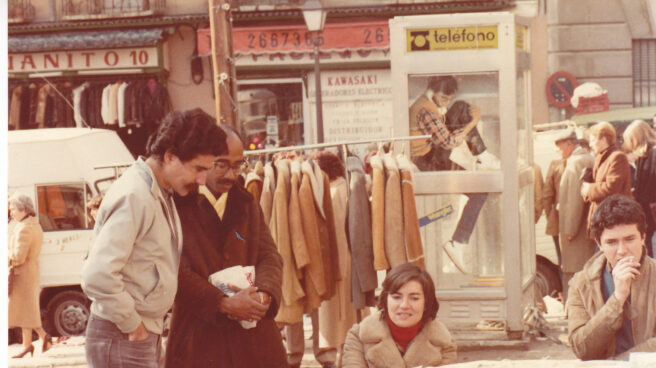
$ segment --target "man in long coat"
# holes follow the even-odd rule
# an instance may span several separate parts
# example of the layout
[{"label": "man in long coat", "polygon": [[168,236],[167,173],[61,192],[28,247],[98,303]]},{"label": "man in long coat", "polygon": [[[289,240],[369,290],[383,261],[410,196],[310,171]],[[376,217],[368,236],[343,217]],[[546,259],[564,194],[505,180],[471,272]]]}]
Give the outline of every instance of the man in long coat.
[{"label": "man in long coat", "polygon": [[[174,304],[170,336],[168,341],[166,367],[238,367],[249,368],[287,367],[286,357],[280,333],[274,321],[281,301],[282,261],[264,219],[259,204],[237,179],[244,161],[242,142],[235,132],[225,128],[227,135],[228,154],[218,157],[212,168],[208,170],[206,188],[201,187],[200,192],[176,200],[182,221],[184,244],[179,276],[179,290]],[[237,293],[229,297],[222,291],[209,283],[208,277],[218,271],[236,265],[255,265],[254,286],[246,289],[233,289]],[[239,322],[244,320],[258,321],[255,328],[244,329]],[[225,192],[228,198],[225,202],[217,200]]]},{"label": "man in long coat", "polygon": [[559,231],[561,260],[561,276],[564,298],[567,299],[568,283],[574,274],[582,269],[586,261],[594,254],[595,246],[594,242],[587,238],[587,206],[580,193],[580,189],[582,181],[581,175],[585,168],[591,168],[594,164],[594,159],[588,151],[579,145],[575,134],[572,130],[570,136],[558,142],[558,146],[561,151],[568,152],[566,162],[565,169],[562,174],[558,191]]}]

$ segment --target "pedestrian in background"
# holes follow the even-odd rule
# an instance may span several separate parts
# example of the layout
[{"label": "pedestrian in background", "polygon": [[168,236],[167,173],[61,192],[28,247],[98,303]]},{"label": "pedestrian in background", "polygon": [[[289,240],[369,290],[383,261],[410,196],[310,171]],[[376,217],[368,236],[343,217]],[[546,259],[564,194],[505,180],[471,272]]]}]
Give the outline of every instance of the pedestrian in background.
[{"label": "pedestrian in background", "polygon": [[447,365],[456,362],[456,347],[449,331],[436,317],[439,306],[436,296],[434,283],[426,271],[410,263],[406,263],[393,268],[388,272],[383,284],[377,310],[349,330],[344,347],[343,368],[388,368]]},{"label": "pedestrian in background", "polygon": [[40,285],[39,256],[41,251],[43,239],[43,231],[36,217],[33,202],[29,196],[16,192],[9,199],[9,205],[10,217],[16,222],[10,237],[8,250],[10,274],[9,279],[8,328],[20,327],[22,331],[22,337],[23,351],[11,358],[21,358],[27,354],[33,355],[32,335],[33,329],[43,341],[42,352],[46,352],[52,345],[52,339],[42,328],[39,303]]},{"label": "pedestrian in background", "polygon": [[225,135],[218,127],[214,118],[199,109],[170,113],[148,141],[146,149],[148,158],[140,157],[108,190],[100,206],[88,257],[83,266],[81,287],[91,300],[91,315],[87,324],[85,350],[89,367],[157,367],[161,348],[161,336],[165,315],[171,307],[177,290],[178,265],[182,244],[182,233],[178,213],[172,199],[172,194],[186,195],[205,183],[206,173],[217,156],[226,152]]},{"label": "pedestrian in background", "polygon": [[582,269],[587,260],[595,253],[595,243],[587,237],[587,206],[580,193],[583,172],[592,168],[594,164],[594,158],[586,149],[580,146],[574,130],[568,130],[556,143],[566,164],[559,183],[558,198],[559,243],[562,260],[560,265],[563,296],[563,301],[567,300],[569,281],[574,274]]},{"label": "pedestrian in background", "polygon": [[624,143],[623,148],[627,151],[636,156],[635,165],[635,179],[633,189],[633,195],[637,202],[640,203],[646,215],[646,244],[649,255],[653,258],[656,241],[656,132],[645,121],[637,120],[631,123],[626,129],[623,134]]},{"label": "pedestrian in background", "polygon": [[599,122],[588,129],[590,147],[595,155],[595,161],[592,173],[592,183],[584,182],[581,187],[581,196],[590,204],[588,214],[588,237],[592,239],[590,232],[590,223],[593,215],[599,203],[612,194],[621,194],[631,197],[631,182],[630,165],[627,156],[617,147],[616,142],[617,135],[613,126],[607,122]]}]

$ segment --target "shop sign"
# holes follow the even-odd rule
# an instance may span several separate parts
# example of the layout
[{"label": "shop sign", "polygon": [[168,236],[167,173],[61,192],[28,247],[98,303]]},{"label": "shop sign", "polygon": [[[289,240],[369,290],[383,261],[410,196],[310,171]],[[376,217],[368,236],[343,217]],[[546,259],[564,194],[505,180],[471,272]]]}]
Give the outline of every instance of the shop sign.
[{"label": "shop sign", "polygon": [[495,24],[485,26],[450,27],[442,28],[433,28],[411,29],[406,29],[407,52],[422,51],[451,50],[478,49],[494,49],[498,48],[498,28]]},{"label": "shop sign", "polygon": [[[331,71],[321,72],[321,85],[323,105],[324,137],[326,142],[331,142],[361,140],[367,138],[386,138],[391,136],[393,127],[392,114],[392,98],[390,70],[348,70],[346,71]],[[309,78],[309,93],[312,113],[310,115],[313,124],[315,124],[314,95],[315,97],[314,77]],[[362,154],[355,149],[357,154]]]},{"label": "shop sign", "polygon": [[[239,55],[235,57],[235,63],[237,67],[255,66],[292,65],[306,65],[314,63],[314,56],[313,52],[290,52],[288,53],[274,53],[255,55],[257,54],[247,55]],[[369,62],[390,62],[389,48],[381,50],[348,50],[342,51],[320,52],[320,57],[321,63],[346,63]]]},{"label": "shop sign", "polygon": [[[338,24],[327,24],[322,32],[308,32],[305,25],[289,26],[259,27],[239,27],[233,28],[233,46],[235,55],[279,53],[301,53],[313,50],[313,38],[317,36],[320,50],[363,50],[389,48],[389,29],[387,21],[377,22]],[[199,54],[211,54],[211,29],[200,29],[198,33],[198,48]]]},{"label": "shop sign", "polygon": [[157,47],[142,47],[138,48],[129,48],[94,50],[57,51],[8,55],[8,72],[26,72],[30,73],[55,71],[113,69],[152,67],[158,67],[158,52]]}]

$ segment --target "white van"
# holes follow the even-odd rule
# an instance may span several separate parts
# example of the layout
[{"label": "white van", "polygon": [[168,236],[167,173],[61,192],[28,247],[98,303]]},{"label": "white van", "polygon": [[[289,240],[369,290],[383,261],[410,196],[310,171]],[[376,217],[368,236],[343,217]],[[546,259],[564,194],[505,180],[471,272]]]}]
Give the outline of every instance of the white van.
[{"label": "white van", "polygon": [[125,167],[135,160],[116,133],[112,130],[81,128],[54,128],[47,129],[8,131],[8,194],[19,191],[32,197],[37,215],[44,232],[44,239],[40,259],[41,285],[40,303],[44,327],[53,335],[67,336],[83,334],[89,314],[89,301],[80,288],[82,265],[92,238],[93,223],[86,210],[86,202],[95,194],[105,191],[118,175],[118,167]]}]

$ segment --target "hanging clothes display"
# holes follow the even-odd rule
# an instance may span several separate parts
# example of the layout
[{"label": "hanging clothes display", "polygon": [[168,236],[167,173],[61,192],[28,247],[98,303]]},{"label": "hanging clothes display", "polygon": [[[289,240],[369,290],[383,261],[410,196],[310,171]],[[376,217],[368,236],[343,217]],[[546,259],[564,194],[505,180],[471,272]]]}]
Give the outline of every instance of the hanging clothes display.
[{"label": "hanging clothes display", "polygon": [[410,160],[406,157],[402,155],[398,155],[396,159],[400,173],[402,197],[404,233],[405,235],[405,245],[407,257],[407,261],[425,269],[424,254],[419,225],[415,200],[413,175],[414,167]]},{"label": "hanging clothes display", "polygon": [[246,175],[245,182],[245,186],[248,192],[251,194],[259,204],[263,187],[263,183],[264,169],[262,162],[258,160],[253,170]]}]

